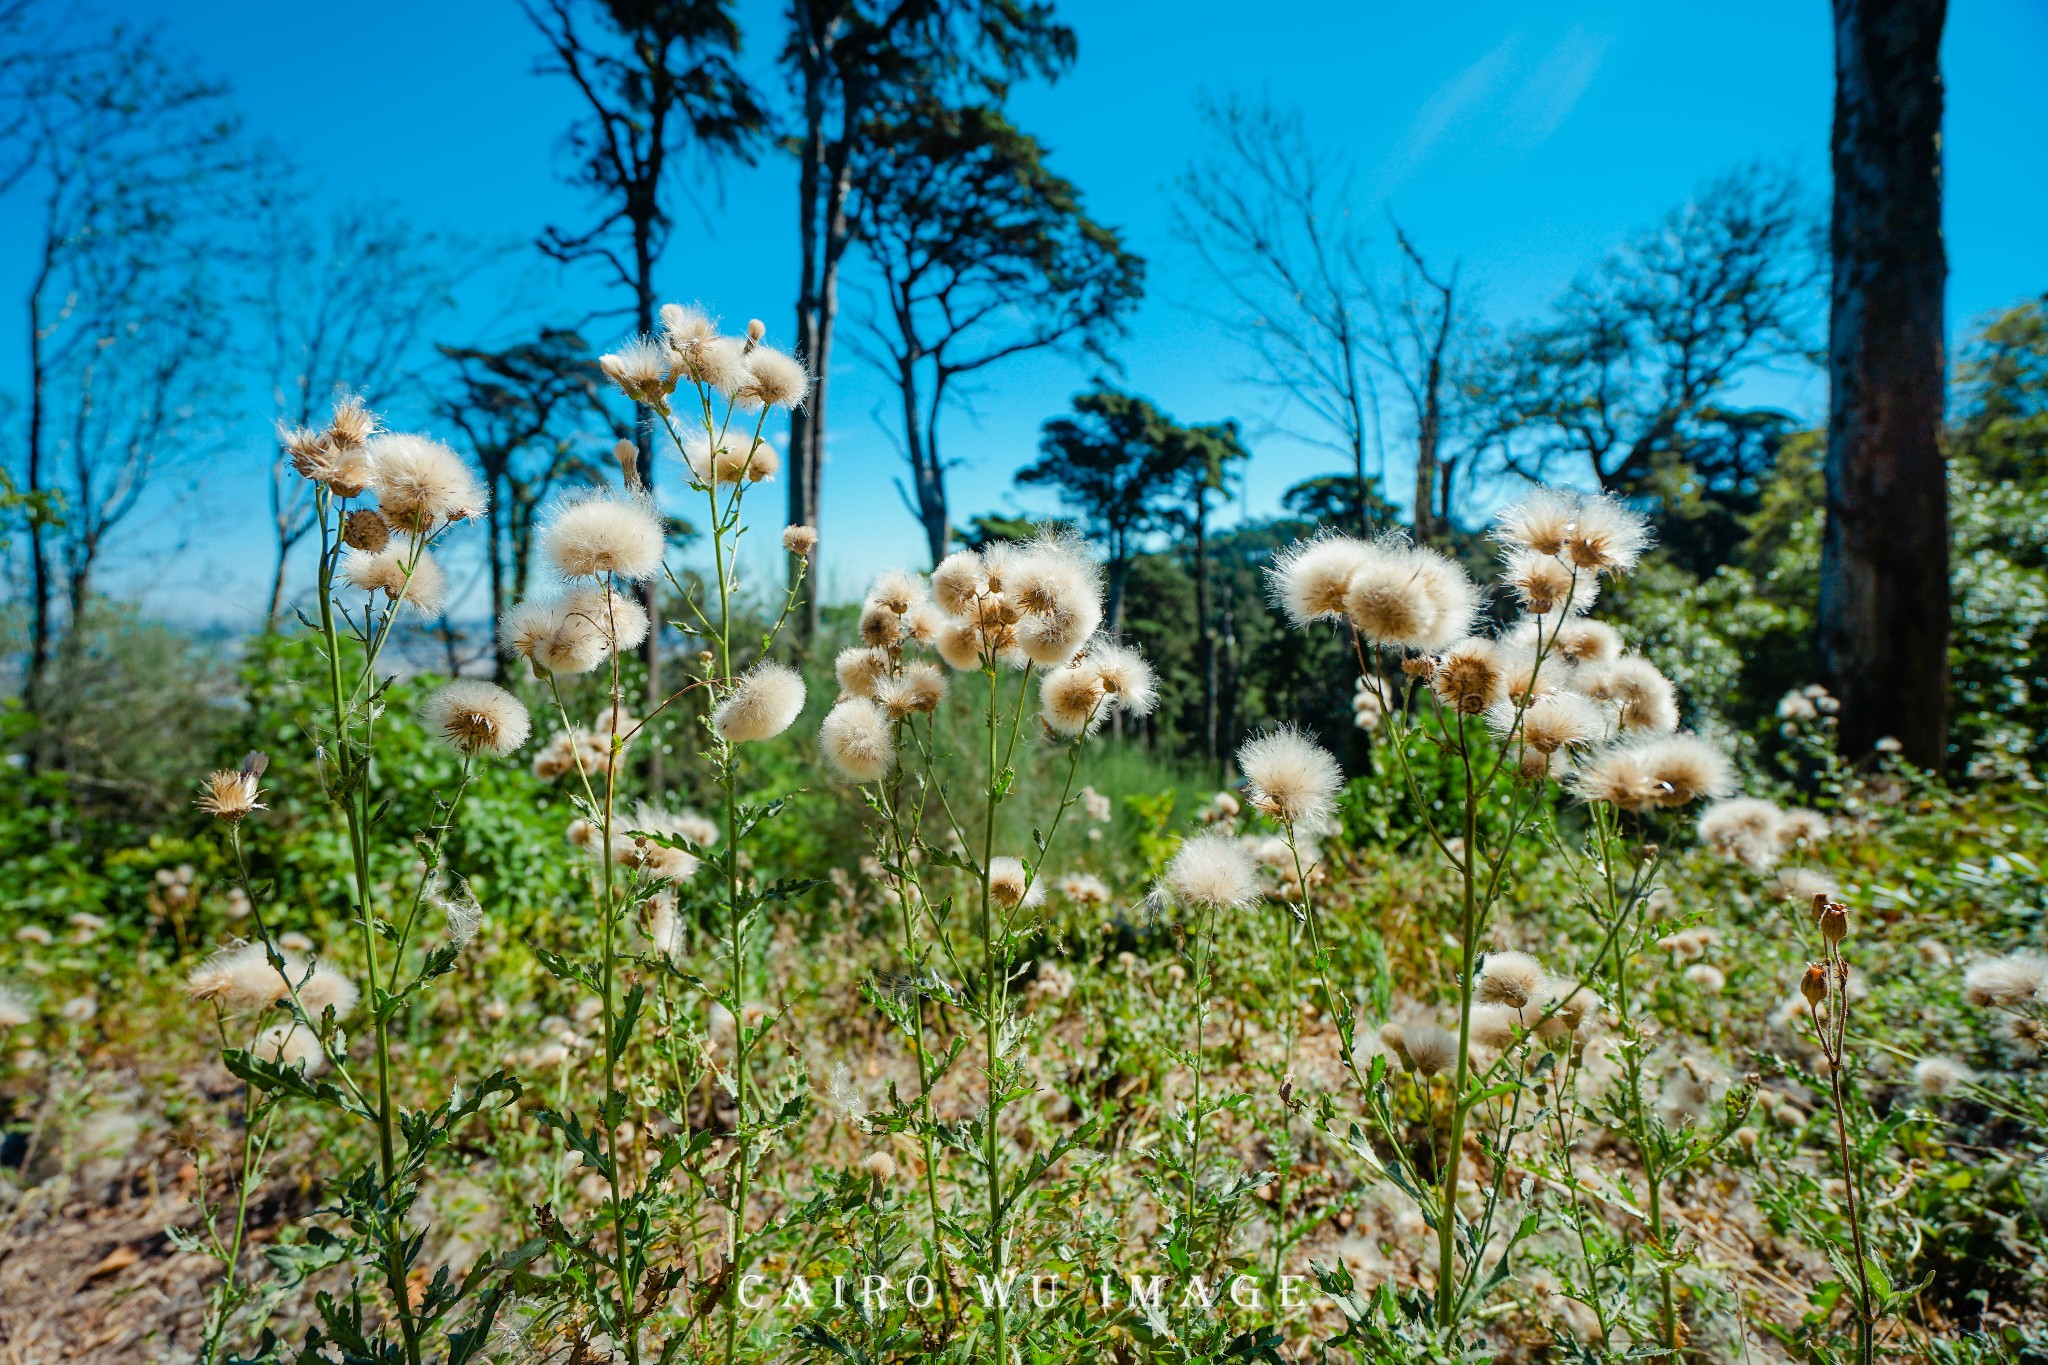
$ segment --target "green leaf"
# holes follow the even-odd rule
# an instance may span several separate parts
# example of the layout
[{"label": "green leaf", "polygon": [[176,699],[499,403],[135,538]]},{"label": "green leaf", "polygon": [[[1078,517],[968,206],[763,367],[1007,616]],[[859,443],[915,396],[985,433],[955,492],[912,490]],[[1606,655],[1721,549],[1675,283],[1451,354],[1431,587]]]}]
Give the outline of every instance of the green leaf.
[{"label": "green leaf", "polygon": [[329,1081],[308,1078],[302,1070],[254,1054],[242,1049],[223,1049],[223,1061],[230,1073],[259,1090],[289,1095],[327,1105],[372,1121],[375,1116],[357,1106],[342,1090]]}]

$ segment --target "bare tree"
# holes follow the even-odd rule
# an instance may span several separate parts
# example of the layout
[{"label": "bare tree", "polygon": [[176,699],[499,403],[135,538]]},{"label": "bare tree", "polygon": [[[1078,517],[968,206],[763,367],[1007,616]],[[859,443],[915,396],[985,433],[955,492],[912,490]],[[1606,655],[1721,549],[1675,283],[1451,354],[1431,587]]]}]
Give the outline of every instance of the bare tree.
[{"label": "bare tree", "polygon": [[1813,220],[1805,194],[1791,176],[1754,166],[1719,178],[1562,296],[1551,319],[1511,335],[1486,367],[1473,401],[1484,411],[1483,436],[1507,469],[1535,481],[1584,473],[1605,490],[1631,494],[1644,488],[1660,459],[1684,455],[1735,381],[1763,365],[1807,359],[1808,328],[1824,263],[1814,248]]},{"label": "bare tree", "polygon": [[1946,260],[1941,228],[1943,92],[1939,61],[1946,0],[1835,0],[1836,96],[1833,132],[1832,301],[1829,350],[1830,406],[1818,636],[1825,678],[1841,700],[1841,738],[1846,753],[1863,754],[1881,737],[1895,736],[1912,762],[1939,771],[1947,755],[1949,564],[1946,465],[1941,440],[1945,395],[1944,297]]},{"label": "bare tree", "polygon": [[[766,123],[765,111],[733,63],[741,41],[730,0],[523,0],[524,10],[547,42],[552,58],[541,70],[568,78],[589,111],[570,131],[571,180],[591,192],[597,203],[597,219],[581,231],[550,227],[541,238],[541,249],[563,263],[593,263],[628,296],[625,306],[592,316],[626,316],[638,333],[653,332],[659,300],[654,273],[670,241],[676,202],[689,200],[690,156],[713,167],[722,156],[751,157]],[[659,581],[650,578],[644,593],[652,625],[644,648],[649,705],[662,698]],[[655,446],[652,412],[641,408],[636,444],[650,458]],[[659,748],[649,746],[651,776],[659,787]],[[640,472],[651,490],[655,460],[644,458]]]},{"label": "bare tree", "polygon": [[219,364],[229,325],[212,277],[224,203],[241,195],[244,159],[238,126],[219,86],[184,74],[190,68],[153,36],[117,29],[81,44],[43,34],[38,54],[7,69],[6,122],[15,130],[5,183],[11,198],[27,199],[33,246],[25,318],[28,343],[21,487],[32,503],[29,689],[33,695],[50,663],[60,596],[77,622],[114,531],[130,518],[169,461],[192,455],[228,390]]},{"label": "bare tree", "polygon": [[1453,469],[1444,451],[1450,403],[1461,390],[1464,347],[1477,328],[1459,287],[1460,267],[1455,261],[1447,272],[1437,273],[1392,215],[1389,219],[1402,260],[1392,288],[1375,288],[1370,295],[1374,326],[1370,357],[1390,377],[1408,401],[1415,429],[1414,539],[1426,544],[1451,526]]},{"label": "bare tree", "polygon": [[929,100],[870,123],[855,161],[857,217],[881,281],[882,303],[868,321],[864,355],[895,382],[901,405],[902,433],[911,479],[903,500],[924,527],[933,562],[943,557],[952,533],[937,424],[957,382],[1013,356],[1044,348],[1096,349],[1142,292],[1143,261],[1125,250],[1118,234],[1086,217],[1076,188],[1045,167],[1041,146],[990,105],[951,107]]},{"label": "bare tree", "polygon": [[[993,82],[1025,73],[1054,77],[1071,62],[1075,48],[1072,31],[1052,21],[1048,5],[1017,5],[1005,0],[791,0],[790,34],[783,53],[801,111],[802,130],[794,145],[799,161],[798,205],[801,273],[797,299],[797,347],[816,375],[805,405],[792,413],[788,453],[789,521],[816,526],[820,521],[823,456],[842,267],[857,234],[853,213],[854,150],[872,113],[960,80]],[[818,578],[792,561],[789,571],[806,598],[797,624],[806,636],[816,627]]]},{"label": "bare tree", "polygon": [[1223,320],[1243,330],[1262,367],[1252,376],[1310,419],[1309,428],[1289,433],[1339,451],[1350,464],[1361,512],[1377,504],[1370,488],[1383,471],[1374,451],[1379,416],[1372,353],[1375,317],[1366,237],[1352,213],[1353,182],[1343,160],[1315,151],[1299,113],[1264,103],[1249,106],[1233,98],[1220,102],[1204,99],[1199,114],[1217,150],[1182,176],[1174,212],[1175,234],[1196,251],[1234,308]]},{"label": "bare tree", "polygon": [[[596,480],[601,468],[587,453],[594,435],[607,441],[625,433],[609,429],[604,385],[589,345],[575,332],[544,328],[536,339],[499,350],[442,346],[438,349],[457,367],[457,385],[437,411],[463,434],[482,471],[492,498],[487,512],[488,580],[493,621],[499,620],[528,583],[536,512],[550,495],[565,484]],[[493,672],[501,677],[508,659],[500,651]]]},{"label": "bare tree", "polygon": [[[476,255],[475,246],[412,227],[402,215],[387,207],[361,203],[321,215],[306,212],[304,187],[293,178],[267,187],[257,211],[252,304],[278,422],[308,426],[341,389],[358,392],[372,408],[382,407],[417,374],[425,334],[454,308],[453,290]],[[283,605],[290,555],[313,528],[310,486],[279,453],[269,471],[269,506],[277,544],[266,628],[274,625]]]}]

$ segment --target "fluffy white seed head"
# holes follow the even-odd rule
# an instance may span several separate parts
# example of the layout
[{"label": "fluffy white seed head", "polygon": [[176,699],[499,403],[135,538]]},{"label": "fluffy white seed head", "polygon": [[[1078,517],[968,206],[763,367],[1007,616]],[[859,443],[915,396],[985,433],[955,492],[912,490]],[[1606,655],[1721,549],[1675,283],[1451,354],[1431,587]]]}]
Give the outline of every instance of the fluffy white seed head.
[{"label": "fluffy white seed head", "polygon": [[876,702],[867,697],[855,695],[841,698],[830,710],[820,726],[819,741],[824,755],[838,773],[853,783],[875,782],[888,774],[894,763],[895,754],[888,717]]},{"label": "fluffy white seed head", "polygon": [[657,407],[665,407],[667,396],[674,386],[669,372],[670,356],[664,343],[642,336],[635,336],[615,350],[599,357],[599,368],[625,395],[635,401]]},{"label": "fluffy white seed head", "polygon": [[1512,951],[1486,953],[1475,986],[1478,998],[1483,1002],[1503,1005],[1518,1010],[1540,1000],[1546,975],[1541,963],[1529,954]]},{"label": "fluffy white seed head", "polygon": [[692,348],[717,338],[716,322],[700,307],[675,303],[663,304],[659,312],[661,328],[660,339],[664,347],[673,355],[686,355]]},{"label": "fluffy white seed head", "polygon": [[1614,707],[1620,728],[1626,731],[1658,733],[1676,730],[1679,719],[1675,689],[1653,663],[1639,655],[1626,655],[1608,662],[1584,666],[1570,674],[1571,687],[1586,696]]},{"label": "fluffy white seed head", "polygon": [[916,605],[928,599],[925,582],[916,574],[902,569],[891,569],[880,574],[872,585],[866,599],[868,603],[881,605],[899,616],[906,614]]},{"label": "fluffy white seed head", "polygon": [[1548,1040],[1554,1041],[1584,1028],[1599,1007],[1600,1001],[1596,994],[1567,977],[1547,976],[1535,1004],[1544,1016],[1538,1027],[1538,1034]]},{"label": "fluffy white seed head", "polygon": [[532,732],[527,708],[516,696],[492,683],[474,679],[457,679],[438,689],[427,698],[420,711],[421,723],[466,756],[486,753],[502,757],[520,749]]},{"label": "fluffy white seed head", "polygon": [[1742,863],[1759,872],[1766,871],[1776,862],[1781,847],[1779,833],[1785,816],[1774,803],[1760,798],[1736,797],[1716,802],[1703,810],[1698,821],[1697,829],[1701,842],[1725,858]]},{"label": "fluffy white seed head", "polygon": [[1099,670],[1085,659],[1072,664],[1052,669],[1043,675],[1040,684],[1041,702],[1040,715],[1045,725],[1055,733],[1070,737],[1092,732],[1107,714],[1103,704],[1107,696]]},{"label": "fluffy white seed head", "polygon": [[448,447],[423,436],[407,434],[387,434],[370,441],[368,451],[381,513],[392,526],[418,535],[448,522],[482,516],[488,505],[488,494],[459,454]]},{"label": "fluffy white seed head", "polygon": [[1721,994],[1726,986],[1726,976],[1717,966],[1703,962],[1690,965],[1683,974],[1686,981],[1709,994]]},{"label": "fluffy white seed head", "polygon": [[1236,758],[1248,785],[1253,806],[1282,824],[1319,829],[1330,819],[1344,779],[1336,759],[1304,732],[1285,725],[1244,743]]},{"label": "fluffy white seed head", "polygon": [[757,440],[748,432],[729,432],[715,442],[701,430],[691,430],[683,436],[683,455],[695,481],[702,486],[725,486],[773,479],[780,469],[780,457],[774,446],[764,439]]},{"label": "fluffy white seed head", "polygon": [[1492,535],[1505,547],[1530,551],[1544,556],[1556,556],[1564,550],[1578,504],[1578,495],[1566,490],[1540,487],[1497,514]]},{"label": "fluffy white seed head", "polygon": [[990,896],[992,901],[1005,910],[1035,906],[1044,899],[1043,879],[1030,876],[1021,860],[1007,856],[998,856],[990,860],[988,871]]},{"label": "fluffy white seed head", "polygon": [[1295,626],[1303,627],[1316,620],[1334,620],[1345,616],[1345,596],[1354,574],[1372,558],[1373,547],[1351,537],[1328,534],[1293,543],[1275,557],[1267,571],[1271,596]]},{"label": "fluffy white seed head", "polygon": [[1572,528],[1566,539],[1565,555],[1578,567],[1609,575],[1624,574],[1634,567],[1650,540],[1647,523],[1643,517],[1612,498],[1602,495],[1581,500],[1575,512]]},{"label": "fluffy white seed head", "polygon": [[1456,1034],[1435,1025],[1410,1025],[1400,1031],[1401,1050],[1412,1067],[1424,1077],[1433,1077],[1457,1066],[1458,1039]]},{"label": "fluffy white seed head", "polygon": [[982,665],[982,642],[980,634],[972,622],[957,619],[948,621],[939,631],[934,645],[942,660],[950,667],[964,672],[978,670]]},{"label": "fluffy white seed head", "polygon": [[1561,661],[1574,666],[1607,662],[1620,657],[1624,642],[1619,631],[1605,622],[1580,618],[1568,618],[1545,630],[1550,648]]},{"label": "fluffy white seed head", "polygon": [[1816,849],[1831,837],[1832,829],[1827,817],[1819,812],[1808,808],[1796,808],[1783,812],[1776,831],[1778,842],[1788,848]]},{"label": "fluffy white seed head", "polygon": [[1149,714],[1157,703],[1156,678],[1150,665],[1134,647],[1098,640],[1090,644],[1084,659],[1100,678],[1110,706],[1128,715],[1139,716]]},{"label": "fluffy white seed head", "polygon": [[926,661],[917,661],[906,665],[896,679],[886,706],[895,715],[901,707],[904,713],[912,712],[929,714],[936,711],[945,699],[949,686],[946,674],[936,665]]},{"label": "fluffy white seed head", "polygon": [[1166,888],[1182,903],[1206,909],[1225,909],[1250,905],[1260,897],[1256,868],[1249,853],[1238,839],[1223,830],[1209,830],[1185,840],[1166,867],[1163,879]]},{"label": "fluffy white seed head", "polygon": [[662,517],[650,498],[623,493],[603,492],[562,503],[541,531],[540,548],[559,573],[571,579],[613,577],[628,580],[648,579],[659,571],[666,547]]},{"label": "fluffy white seed head", "polygon": [[1523,1022],[1520,1010],[1500,1003],[1476,1003],[1470,1013],[1470,1037],[1473,1044],[1498,1051],[1503,1050],[1512,1045]]},{"label": "fluffy white seed head", "polygon": [[568,594],[562,604],[564,620],[585,624],[599,635],[612,651],[630,651],[646,640],[650,625],[647,610],[638,600],[607,585],[576,590]]},{"label": "fluffy white seed head", "polygon": [[306,1014],[317,1019],[330,1007],[338,1019],[349,1014],[359,997],[354,983],[323,963],[309,965],[291,953],[281,953],[285,973],[281,975],[261,943],[249,943],[223,949],[212,955],[188,976],[188,990],[196,998],[216,1003],[223,1011],[236,1012],[273,1005],[295,989]]},{"label": "fluffy white seed head", "polygon": [[1688,733],[1625,739],[1598,751],[1573,775],[1572,788],[1583,800],[1604,802],[1631,811],[1671,808],[1727,794],[1733,787],[1733,771],[1728,759],[1718,748]]},{"label": "fluffy white seed head", "polygon": [[1598,597],[1598,577],[1592,571],[1579,569],[1557,557],[1528,550],[1513,550],[1507,556],[1501,579],[1514,593],[1521,606],[1533,616],[1555,620],[1568,619],[1589,611]]},{"label": "fluffy white seed head", "polygon": [[886,650],[868,646],[852,646],[840,651],[835,659],[835,675],[842,692],[857,697],[873,697],[879,684],[889,676],[890,657]]},{"label": "fluffy white seed head", "polygon": [[615,835],[614,858],[623,865],[637,869],[657,879],[673,883],[691,880],[699,869],[702,861],[687,849],[632,836],[643,835],[687,842],[701,849],[717,839],[717,827],[693,811],[672,811],[643,801],[636,806],[631,823],[631,835]]},{"label": "fluffy white seed head", "polygon": [[1524,708],[1506,700],[1496,703],[1487,713],[1488,726],[1501,738],[1509,738],[1519,720],[1521,743],[1545,756],[1567,748],[1584,747],[1605,737],[1606,725],[1598,706],[1585,697],[1569,692],[1549,692],[1536,695]]},{"label": "fluffy white seed head", "polygon": [[1973,1005],[1983,1008],[2010,1009],[2036,1003],[2048,1003],[2048,956],[2020,950],[1998,958],[1974,964],[1966,970],[1963,983],[1965,998]]},{"label": "fluffy white seed head", "polygon": [[809,390],[811,378],[804,364],[791,355],[768,346],[754,345],[743,357],[740,376],[731,385],[732,395],[740,409],[751,410],[766,406],[793,408],[801,405]]},{"label": "fluffy white seed head", "polygon": [[1085,906],[1100,906],[1108,904],[1111,898],[1110,888],[1099,877],[1086,873],[1071,873],[1059,880],[1056,888],[1062,896],[1075,904]]},{"label": "fluffy white seed head", "polygon": [[1048,667],[1064,664],[1080,652],[1102,621],[1102,592],[1099,568],[1079,543],[1066,537],[1043,536],[1023,546],[1003,567],[1004,598],[1022,615],[1015,629],[1018,647],[1035,663]]},{"label": "fluffy white seed head", "polygon": [[987,577],[980,557],[976,552],[963,550],[952,553],[942,560],[932,573],[930,583],[932,598],[942,610],[953,616],[966,616],[971,612],[976,598],[987,590]]},{"label": "fluffy white seed head", "polygon": [[594,615],[586,611],[572,611],[566,599],[532,599],[509,610],[500,624],[500,639],[507,649],[530,662],[538,675],[570,676],[587,672],[601,664],[609,653],[606,637],[599,629]]},{"label": "fluffy white seed head", "polygon": [[1455,712],[1466,715],[1480,715],[1502,699],[1505,691],[1507,654],[1499,644],[1487,637],[1471,636],[1457,642],[1441,655],[1430,678],[1430,686],[1443,705]]},{"label": "fluffy white seed head", "polygon": [[1975,1072],[1955,1058],[1936,1056],[1924,1058],[1917,1062],[1913,1070],[1913,1077],[1916,1088],[1925,1097],[1932,1099],[1942,1098],[1975,1081]]},{"label": "fluffy white seed head", "polygon": [[1390,537],[1371,546],[1368,558],[1353,572],[1344,596],[1345,616],[1367,641],[1384,648],[1437,652],[1466,635],[1477,607],[1477,590],[1464,570],[1441,553]]},{"label": "fluffy white seed head", "polygon": [[269,1026],[261,1031],[252,1044],[251,1051],[260,1058],[297,1070],[310,1077],[320,1075],[327,1067],[326,1055],[317,1038],[309,1030],[293,1022]]},{"label": "fluffy white seed head", "polygon": [[1084,599],[1074,610],[1051,613],[1026,615],[1014,628],[1016,646],[1032,663],[1046,667],[1053,667],[1070,661],[1082,650],[1101,622],[1101,607],[1094,599]]},{"label": "fluffy white seed head", "polygon": [[742,676],[713,712],[713,729],[728,743],[767,740],[785,731],[801,711],[807,694],[804,681],[796,671],[777,662],[763,661]]},{"label": "fluffy white seed head", "polygon": [[416,547],[410,536],[395,535],[381,551],[349,550],[342,560],[341,575],[353,586],[368,592],[383,592],[390,601],[401,603],[425,617],[439,616],[446,602],[447,589],[445,575],[432,553]]}]

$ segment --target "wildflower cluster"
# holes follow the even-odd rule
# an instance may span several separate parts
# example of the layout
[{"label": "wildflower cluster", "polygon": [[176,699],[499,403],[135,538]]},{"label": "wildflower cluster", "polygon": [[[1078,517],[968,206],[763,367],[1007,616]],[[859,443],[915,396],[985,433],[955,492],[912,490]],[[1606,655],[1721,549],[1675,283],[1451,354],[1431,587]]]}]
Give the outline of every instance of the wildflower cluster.
[{"label": "wildflower cluster", "polygon": [[[1351,1077],[1379,1139],[1362,1130],[1345,1140],[1419,1205],[1438,1242],[1429,1335],[1446,1351],[1466,1341],[1495,1273],[1540,1220],[1511,1220],[1513,1151],[1534,1141],[1560,1098],[1590,1076],[1581,1110],[1631,1141],[1651,1185],[1648,1239],[1661,1266],[1664,1309],[1649,1334],[1671,1346],[1678,1338],[1660,1193],[1666,1181],[1732,1131],[1732,1123],[1695,1139],[1684,1105],[1667,1125],[1641,1098],[1650,1081],[1629,980],[1629,960],[1644,945],[1662,843],[1651,827],[1677,809],[1730,794],[1734,770],[1719,746],[1682,730],[1675,688],[1609,624],[1589,617],[1604,583],[1631,570],[1649,543],[1642,518],[1612,499],[1542,488],[1498,516],[1493,533],[1501,564],[1493,598],[1516,614],[1498,630],[1479,630],[1486,594],[1450,557],[1392,534],[1370,542],[1327,534],[1288,548],[1269,569],[1275,603],[1300,628],[1331,622],[1349,631],[1360,669],[1355,716],[1399,774],[1426,835],[1457,879],[1445,927],[1456,948],[1448,1019],[1418,1005],[1358,1040],[1351,994],[1336,982],[1313,896],[1301,903],[1314,965],[1337,1020]],[[1486,946],[1520,849],[1549,848],[1585,890],[1597,947],[1556,971],[1529,953]],[[1736,805],[1710,825],[1716,839],[1753,856],[1816,836],[1809,822]],[[1258,807],[1284,821],[1311,813],[1256,767],[1270,755],[1261,749],[1240,757]],[[1612,1323],[1607,1306],[1630,1301],[1589,1257],[1580,1293],[1599,1335]],[[1434,1174],[1400,1135],[1419,1113],[1440,1142]],[[1553,1151],[1568,1181],[1574,1133],[1561,1117]],[[1464,1198],[1468,1142],[1478,1139],[1476,1208]],[[1522,1228],[1503,1245],[1488,1245],[1498,1221]],[[1414,1079],[1412,1094],[1390,1084],[1395,1067]],[[1325,1284],[1348,1291],[1348,1274],[1335,1267]],[[1325,1100],[1322,1123],[1348,1133]],[[1400,1331],[1423,1330],[1420,1309]],[[1564,834],[1583,826],[1578,849]]]}]

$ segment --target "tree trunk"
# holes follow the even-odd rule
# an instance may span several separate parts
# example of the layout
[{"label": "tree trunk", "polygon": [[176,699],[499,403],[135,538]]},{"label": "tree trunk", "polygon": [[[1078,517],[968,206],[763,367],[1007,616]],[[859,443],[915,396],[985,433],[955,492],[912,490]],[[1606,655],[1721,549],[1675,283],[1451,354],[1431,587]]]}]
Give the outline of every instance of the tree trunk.
[{"label": "tree trunk", "polygon": [[917,515],[926,534],[931,561],[934,567],[946,556],[951,532],[941,467],[936,447],[936,430],[927,426],[921,416],[914,359],[899,366],[899,388],[903,403],[906,449],[912,469]]},{"label": "tree trunk", "polygon": [[1943,98],[1938,56],[1946,0],[1834,0],[1837,84],[1833,138],[1832,290],[1826,508],[1819,607],[1819,643],[1823,676],[1840,701],[1842,752],[1861,759],[1881,737],[1895,737],[1911,762],[1938,771],[1946,760],[1949,614],[1947,492],[1943,449],[1945,252],[1941,228],[1941,131]]},{"label": "tree trunk", "polygon": [[[645,676],[645,714],[652,714],[664,700],[661,660],[662,633],[661,594],[662,575],[649,576],[643,587],[643,603],[649,619],[648,633],[642,648]],[[657,305],[653,279],[652,220],[651,215],[635,220],[636,270],[636,327],[641,336],[654,334]],[[636,444],[639,449],[637,474],[650,499],[655,495],[655,419],[651,408],[636,404]],[[658,798],[664,789],[663,745],[658,735],[649,735],[649,742],[641,746],[646,755],[646,775],[650,794]]]},{"label": "tree trunk", "polygon": [[491,652],[493,681],[502,683],[506,677],[508,660],[506,648],[499,636],[498,627],[508,608],[505,563],[506,520],[507,510],[502,480],[493,477],[490,484],[491,498],[485,524],[488,553],[488,576],[493,644]]},{"label": "tree trunk", "polygon": [[54,246],[46,240],[42,263],[28,299],[30,390],[26,459],[26,491],[33,501],[28,509],[32,565],[30,651],[24,688],[32,706],[50,659],[52,635],[51,607],[55,590],[50,560],[49,532],[38,496],[45,492],[43,466],[46,369],[40,324],[40,298],[52,271]]},{"label": "tree trunk", "polygon": [[1114,639],[1122,634],[1124,595],[1129,563],[1128,551],[1113,541],[1114,550],[1106,566],[1107,590],[1106,616],[1108,633]]},{"label": "tree trunk", "polygon": [[1197,623],[1203,683],[1203,741],[1205,757],[1213,764],[1218,762],[1217,708],[1218,690],[1217,655],[1210,617],[1210,599],[1206,547],[1206,494],[1208,489],[1205,482],[1195,489],[1194,556]]},{"label": "tree trunk", "polygon": [[[807,403],[790,414],[788,524],[817,526],[826,374],[822,356],[824,303],[820,278],[820,218],[824,164],[824,87],[823,54],[817,50],[811,6],[801,0],[792,8],[804,40],[803,91],[804,125],[799,183],[800,279],[797,303],[796,351],[816,372]],[[787,566],[791,585],[801,584],[802,599],[791,621],[801,642],[808,644],[814,636],[818,615],[817,582],[797,556],[791,556]]]},{"label": "tree trunk", "polygon": [[1414,528],[1414,540],[1419,545],[1429,544],[1435,535],[1435,495],[1437,471],[1437,450],[1439,423],[1433,391],[1418,426]]},{"label": "tree trunk", "polygon": [[283,601],[290,545],[281,535],[275,555],[272,584],[263,629],[263,634],[268,635],[276,632]]}]

